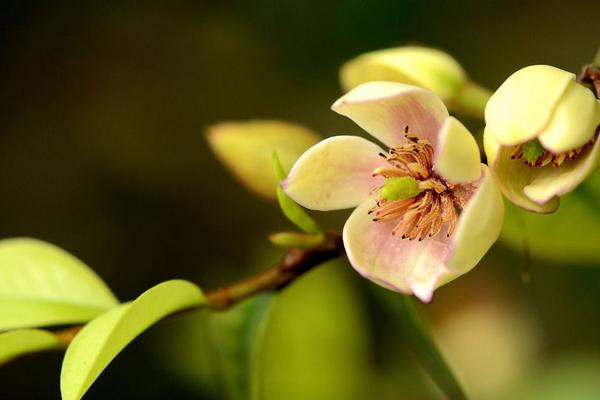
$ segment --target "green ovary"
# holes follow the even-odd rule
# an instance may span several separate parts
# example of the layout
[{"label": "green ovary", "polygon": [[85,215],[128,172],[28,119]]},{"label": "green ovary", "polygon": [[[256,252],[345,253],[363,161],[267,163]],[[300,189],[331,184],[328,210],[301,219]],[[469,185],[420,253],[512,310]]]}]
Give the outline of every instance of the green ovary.
[{"label": "green ovary", "polygon": [[417,181],[412,177],[408,176],[396,177],[389,178],[380,190],[380,197],[388,201],[403,200],[415,196],[421,192],[417,185]]},{"label": "green ovary", "polygon": [[536,161],[540,157],[545,153],[545,150],[538,140],[535,139],[528,142],[523,145],[523,156],[527,161],[532,162]]}]

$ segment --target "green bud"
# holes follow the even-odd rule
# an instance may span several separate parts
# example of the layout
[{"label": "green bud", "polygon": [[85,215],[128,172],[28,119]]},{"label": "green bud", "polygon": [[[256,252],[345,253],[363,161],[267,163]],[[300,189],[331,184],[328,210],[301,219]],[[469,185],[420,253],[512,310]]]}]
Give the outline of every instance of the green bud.
[{"label": "green bud", "polygon": [[415,196],[421,192],[417,185],[417,181],[412,177],[408,176],[398,177],[389,178],[380,190],[380,196],[384,199],[389,201],[406,199]]},{"label": "green bud", "polygon": [[524,144],[523,149],[523,155],[526,160],[530,162],[534,162],[535,161],[544,154],[545,150],[538,140],[534,139]]},{"label": "green bud", "polygon": [[324,243],[326,238],[325,234],[310,234],[298,232],[278,232],[273,234],[269,235],[269,240],[277,246],[287,248],[314,248]]}]

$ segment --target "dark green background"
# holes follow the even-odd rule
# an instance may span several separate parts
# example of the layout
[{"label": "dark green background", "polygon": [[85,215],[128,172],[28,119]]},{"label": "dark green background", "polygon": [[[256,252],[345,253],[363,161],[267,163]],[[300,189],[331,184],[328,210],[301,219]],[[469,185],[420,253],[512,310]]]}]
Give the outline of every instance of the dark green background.
[{"label": "dark green background", "polygon": [[[31,236],[50,241],[77,255],[96,270],[122,300],[130,299],[158,282],[175,277],[196,280],[207,290],[263,267],[247,261],[264,251],[265,234],[289,225],[273,205],[246,192],[223,169],[209,151],[202,133],[207,126],[223,119],[278,118],[300,122],[325,135],[360,132],[350,122],[328,110],[331,103],[341,94],[337,78],[339,64],[364,51],[411,43],[440,47],[456,57],[475,81],[494,89],[514,70],[533,63],[546,63],[577,72],[593,56],[599,44],[600,2],[596,1],[326,1],[105,1],[63,2],[2,0],[0,12],[0,237]],[[536,311],[547,333],[544,351],[551,352],[574,347],[593,348],[598,339],[600,272],[590,268],[546,269],[534,261],[533,282],[525,286],[521,281],[521,256],[499,246],[490,255],[489,269],[481,268],[440,292],[433,306],[446,313],[440,302],[461,302],[471,286],[482,280],[500,281],[511,293]],[[91,390],[89,398],[201,398],[155,361],[152,343],[168,331],[147,334],[122,355]],[[58,399],[59,353],[24,358],[0,369],[0,399]],[[331,228],[340,228],[344,213],[324,217]]]}]

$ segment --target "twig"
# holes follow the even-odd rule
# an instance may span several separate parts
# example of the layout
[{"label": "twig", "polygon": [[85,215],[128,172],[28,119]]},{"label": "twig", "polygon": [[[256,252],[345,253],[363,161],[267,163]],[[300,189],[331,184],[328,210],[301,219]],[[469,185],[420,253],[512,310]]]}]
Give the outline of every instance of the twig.
[{"label": "twig", "polygon": [[[345,254],[341,236],[337,234],[330,233],[319,247],[307,249],[299,249],[293,248],[287,250],[279,263],[267,270],[251,277],[221,288],[206,293],[207,303],[200,306],[184,310],[175,314],[180,315],[194,311],[200,308],[209,308],[215,310],[224,310],[245,299],[261,293],[281,290],[304,273],[325,262],[336,258]],[[60,342],[62,347],[66,348],[83,326],[79,324],[54,332]]]}]

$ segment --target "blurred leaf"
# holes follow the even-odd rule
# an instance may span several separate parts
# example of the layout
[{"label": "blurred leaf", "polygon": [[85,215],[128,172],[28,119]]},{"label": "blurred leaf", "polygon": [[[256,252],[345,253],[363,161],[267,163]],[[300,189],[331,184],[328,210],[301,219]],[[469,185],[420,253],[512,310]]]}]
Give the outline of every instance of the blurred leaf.
[{"label": "blurred leaf", "polygon": [[168,372],[181,379],[189,386],[198,390],[204,394],[208,393],[217,398],[223,398],[226,392],[228,398],[248,400],[249,396],[250,384],[257,341],[261,338],[270,311],[273,298],[273,294],[264,294],[247,300],[227,310],[217,312],[206,310],[162,327],[168,331],[169,341],[160,345],[164,349],[163,358],[166,363],[165,368]]},{"label": "blurred leaf", "polygon": [[[317,222],[308,215],[301,206],[300,206],[285,194],[282,188],[278,184],[277,189],[277,196],[280,207],[285,216],[298,227],[306,233],[315,234],[321,233],[322,231]],[[281,180],[285,179],[285,174],[279,159],[277,152],[273,152],[272,157],[273,168],[278,179]]]},{"label": "blurred leaf", "polygon": [[305,127],[284,121],[268,120],[256,120],[245,122],[224,122],[211,126],[208,130],[208,141],[213,151],[239,181],[252,191],[264,197],[275,199],[275,189],[279,184],[272,171],[272,163],[271,158],[274,150],[278,152],[285,174],[289,171],[294,163],[304,151],[319,141],[319,136]]},{"label": "blurred leaf", "polygon": [[527,244],[532,256],[550,261],[566,263],[571,265],[579,263],[596,265],[600,266],[600,248],[598,244],[598,230],[600,226],[600,213],[598,213],[598,204],[600,204],[600,174],[595,173],[573,193],[561,198],[560,208],[554,213],[549,215],[534,214],[524,211],[506,201],[506,214],[501,237],[502,242],[513,248],[518,252],[523,252]]},{"label": "blurred leaf", "polygon": [[600,65],[600,47],[599,47],[593,60],[592,63],[596,65]]},{"label": "blurred leaf", "polygon": [[[434,331],[436,341],[470,398],[477,399],[491,399],[514,398],[498,396],[500,394],[506,395],[507,388],[512,388],[534,369],[536,356],[540,343],[540,338],[535,316],[529,313],[525,304],[514,304],[502,295],[497,297],[486,290],[484,296],[471,295],[469,299],[461,301],[460,306],[446,313]],[[487,367],[493,364],[493,368]]]},{"label": "blurred leaf", "polygon": [[419,362],[439,388],[447,395],[448,399],[458,400],[466,398],[462,388],[455,376],[442,355],[436,343],[434,342],[431,329],[425,326],[414,304],[414,297],[409,295],[401,295],[393,293],[396,297],[395,301],[397,310],[404,328],[411,342],[413,350]]},{"label": "blurred leaf", "polygon": [[118,301],[101,279],[81,261],[54,245],[34,239],[19,238],[0,241],[0,330],[83,322],[91,319],[108,309],[117,305]]},{"label": "blurred leaf", "polygon": [[55,335],[48,331],[33,329],[19,329],[0,334],[0,364],[7,362],[18,356],[26,354],[60,347],[61,343]]},{"label": "blurred leaf", "polygon": [[514,392],[501,398],[508,398],[516,400],[595,400],[600,398],[600,363],[600,357],[596,354],[589,353],[585,354],[563,354],[553,360],[548,360],[524,380],[523,386],[516,388]]},{"label": "blurred leaf", "polygon": [[363,399],[368,397],[366,390],[370,371],[367,357],[369,342],[363,310],[346,272],[347,264],[342,262],[331,262],[318,267],[302,277],[277,295],[266,330],[264,339],[259,349],[253,385],[253,400],[302,400],[306,399],[341,400]]},{"label": "blurred leaf", "polygon": [[63,363],[61,375],[61,391],[63,400],[77,400],[81,398],[96,379],[117,354],[141,333],[162,318],[174,312],[205,303],[205,298],[200,289],[192,283],[181,280],[171,280],[160,284],[148,290],[131,303],[126,303],[103,314],[86,325],[75,338],[67,350]]},{"label": "blurred leaf", "polygon": [[250,398],[252,373],[255,367],[256,353],[262,341],[274,297],[272,294],[265,294],[246,301],[227,311],[211,315],[211,325],[213,333],[213,341],[217,346],[220,357],[220,364],[223,369],[226,386],[233,399],[246,400]]},{"label": "blurred leaf", "polygon": [[269,235],[269,240],[275,245],[286,248],[313,248],[322,244],[326,237],[324,234],[308,234],[297,232],[278,232],[273,234]]}]

